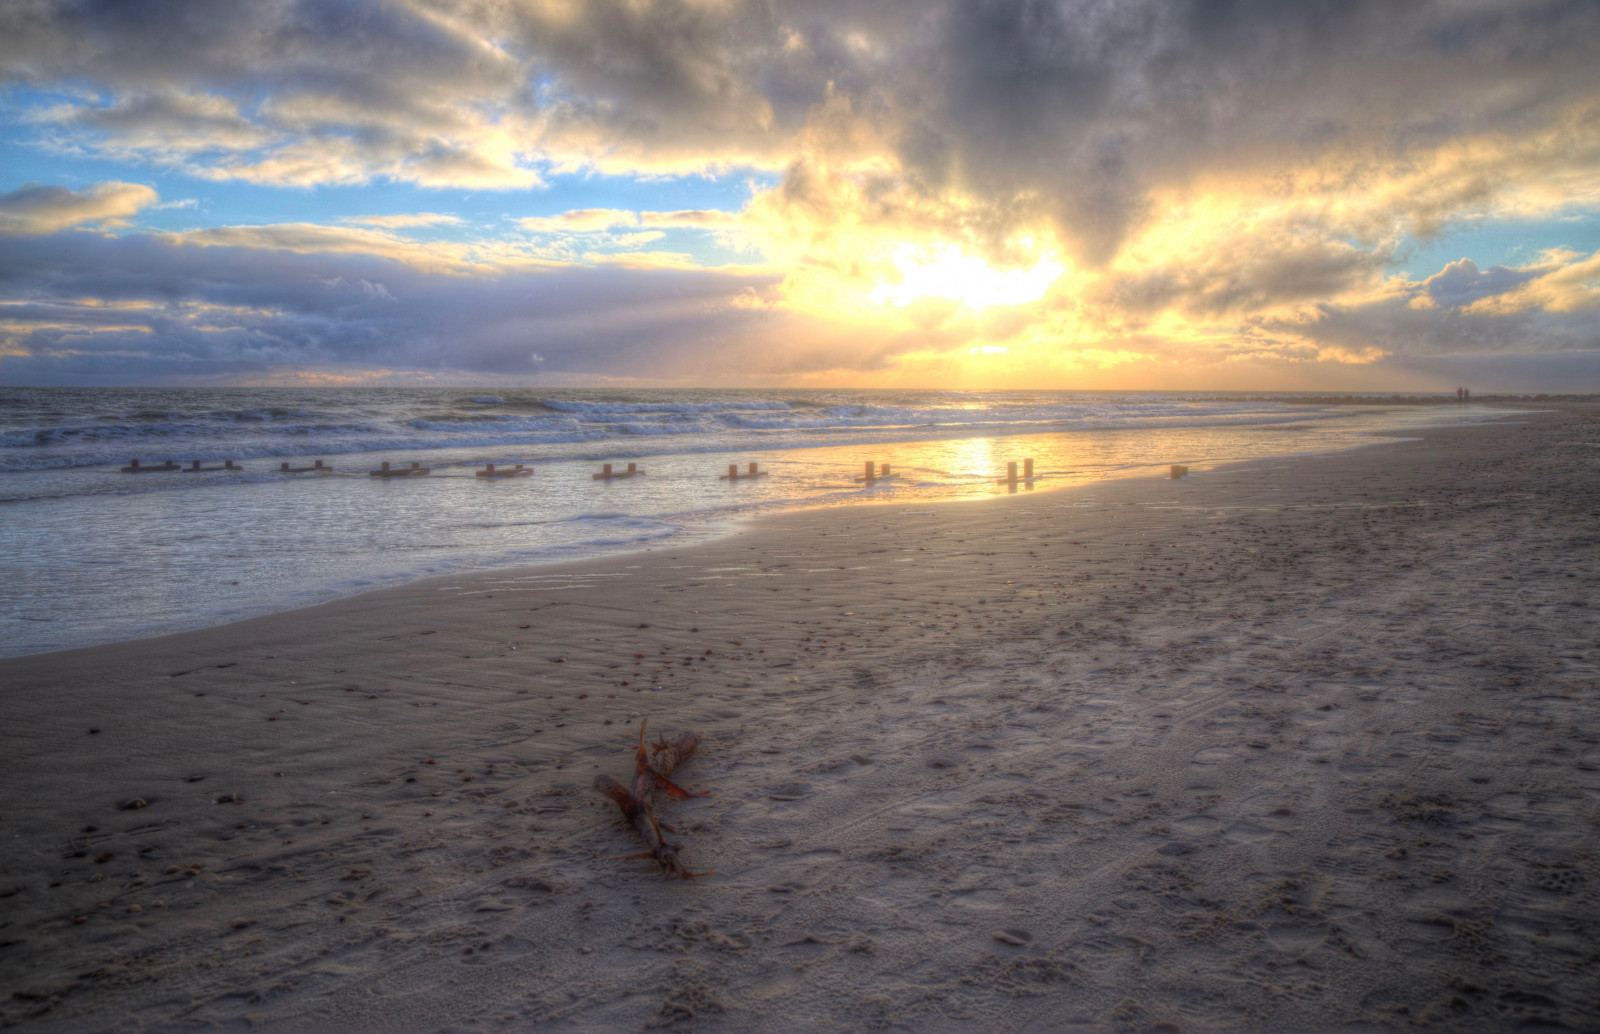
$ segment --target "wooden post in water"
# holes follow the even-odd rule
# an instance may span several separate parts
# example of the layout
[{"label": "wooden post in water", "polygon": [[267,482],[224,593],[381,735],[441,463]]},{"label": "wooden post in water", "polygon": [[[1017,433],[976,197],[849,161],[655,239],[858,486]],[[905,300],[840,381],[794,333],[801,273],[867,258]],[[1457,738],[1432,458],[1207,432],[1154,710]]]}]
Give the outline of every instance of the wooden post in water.
[{"label": "wooden post in water", "polygon": [[865,471],[864,480],[870,481],[875,479],[875,463],[872,461],[866,461],[865,466]]},{"label": "wooden post in water", "polygon": [[637,473],[637,467],[636,463],[629,462],[628,466],[627,473],[632,475]]},{"label": "wooden post in water", "polygon": [[890,465],[884,462],[881,466],[881,475],[879,476],[886,478],[890,476]]},{"label": "wooden post in water", "polygon": [[1024,470],[1023,475],[1024,479],[1031,480],[1034,476],[1034,462],[1032,458],[1026,458],[1024,461]]},{"label": "wooden post in water", "polygon": [[1007,466],[1006,481],[1013,484],[1017,481],[1018,476],[1017,469],[1017,463],[1014,461],[1008,461]]},{"label": "wooden post in water", "polygon": [[384,472],[390,470],[390,465],[389,461],[383,461],[381,464],[381,468]]},{"label": "wooden post in water", "polygon": [[758,464],[752,461],[749,465],[748,475],[753,477],[755,476],[759,476]]},{"label": "wooden post in water", "polygon": [[729,464],[727,476],[729,480],[737,480],[739,476],[737,464]]},{"label": "wooden post in water", "polygon": [[612,476],[612,464],[608,463],[603,464],[602,471],[604,477],[608,478]]}]

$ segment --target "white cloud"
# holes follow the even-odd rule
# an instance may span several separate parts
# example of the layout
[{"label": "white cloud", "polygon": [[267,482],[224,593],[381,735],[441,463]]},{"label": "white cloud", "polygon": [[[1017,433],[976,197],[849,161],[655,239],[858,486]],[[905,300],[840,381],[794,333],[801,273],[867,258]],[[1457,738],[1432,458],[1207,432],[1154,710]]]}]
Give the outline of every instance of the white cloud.
[{"label": "white cloud", "polygon": [[438,226],[455,226],[463,224],[463,220],[453,215],[427,212],[420,213],[342,217],[340,221],[348,224],[393,229]]},{"label": "white cloud", "polygon": [[155,204],[159,198],[156,191],[144,185],[114,181],[95,184],[80,191],[52,185],[28,184],[0,197],[0,235],[42,235],[79,225],[96,224],[104,227],[124,226],[138,212]]},{"label": "white cloud", "polygon": [[552,216],[523,218],[516,221],[522,229],[537,233],[563,232],[568,233],[584,233],[601,232],[616,227],[631,227],[639,224],[639,214],[631,211],[612,209],[584,209],[569,211]]}]

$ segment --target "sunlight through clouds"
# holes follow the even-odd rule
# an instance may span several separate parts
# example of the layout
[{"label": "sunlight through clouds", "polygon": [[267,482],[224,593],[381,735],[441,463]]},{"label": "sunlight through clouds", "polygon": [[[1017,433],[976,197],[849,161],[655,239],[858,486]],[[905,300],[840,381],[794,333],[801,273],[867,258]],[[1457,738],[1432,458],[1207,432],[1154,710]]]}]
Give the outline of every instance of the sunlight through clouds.
[{"label": "sunlight through clouds", "polygon": [[[4,298],[54,296],[66,273],[109,261],[101,291],[207,303],[258,292],[298,370],[360,343],[363,360],[407,369],[412,351],[462,371],[528,375],[527,352],[453,331],[488,291],[505,290],[504,326],[549,325],[549,297],[603,298],[629,333],[585,335],[561,317],[573,345],[540,346],[539,376],[681,378],[719,362],[765,383],[815,377],[947,384],[971,376],[1066,388],[1122,375],[1251,388],[1362,374],[1374,384],[1414,363],[1436,370],[1502,356],[1600,355],[1594,256],[1600,253],[1600,82],[1587,41],[1600,35],[1600,9],[1579,0],[1393,4],[1358,0],[1325,12],[1263,1],[899,0],[772,5],[754,0],[518,0],[228,4],[172,0],[106,5],[40,0],[0,7],[3,146],[14,178],[0,180]],[[295,277],[407,284],[383,312],[312,313]],[[51,378],[71,315],[12,329],[4,375]],[[185,325],[179,350],[223,358],[250,336]],[[251,281],[221,284],[199,272],[197,253]],[[1465,235],[1508,243],[1438,256]],[[676,291],[700,301],[666,311],[654,301]],[[150,269],[143,279],[118,272],[137,252]]]},{"label": "sunlight through clouds", "polygon": [[926,248],[903,245],[896,250],[893,261],[900,274],[898,282],[881,284],[870,293],[872,300],[902,306],[923,298],[944,298],[975,308],[1017,305],[1038,300],[1066,269],[1060,263],[1047,258],[1030,269],[1009,271],[992,269],[981,257],[964,254],[958,246],[942,244]]}]

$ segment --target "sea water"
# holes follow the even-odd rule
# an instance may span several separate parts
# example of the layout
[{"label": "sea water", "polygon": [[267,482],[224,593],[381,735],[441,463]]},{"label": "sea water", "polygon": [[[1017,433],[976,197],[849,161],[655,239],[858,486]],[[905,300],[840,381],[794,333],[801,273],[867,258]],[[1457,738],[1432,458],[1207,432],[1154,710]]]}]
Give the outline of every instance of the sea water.
[{"label": "sea water", "polygon": [[[0,656],[42,652],[202,627],[457,570],[555,561],[704,540],[749,515],[803,507],[868,503],[920,503],[1000,494],[1006,462],[1033,458],[1037,490],[1119,476],[1155,475],[1176,462],[1194,468],[1258,457],[1339,450],[1422,427],[1505,415],[1476,406],[1335,405],[1283,394],[915,391],[446,389],[2,389],[0,393]],[[237,464],[235,471],[121,473],[135,457],[143,464]],[[533,476],[495,482],[474,476],[484,464],[532,466]],[[423,478],[381,479],[368,475],[384,461],[431,468]],[[645,476],[608,482],[591,477],[606,462],[623,471],[631,461]],[[865,462],[890,463],[894,480],[858,483]],[[718,476],[753,461],[767,476],[729,481]],[[278,465],[308,466],[321,458],[329,473],[282,474]]]}]

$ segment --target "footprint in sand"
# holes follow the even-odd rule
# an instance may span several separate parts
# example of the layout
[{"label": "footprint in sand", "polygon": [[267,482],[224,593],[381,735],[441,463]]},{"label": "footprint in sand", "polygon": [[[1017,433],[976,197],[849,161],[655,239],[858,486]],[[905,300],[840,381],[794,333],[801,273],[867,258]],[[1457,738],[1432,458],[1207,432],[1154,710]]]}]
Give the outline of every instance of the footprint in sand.
[{"label": "footprint in sand", "polygon": [[1256,822],[1246,819],[1231,824],[1224,832],[1224,838],[1230,843],[1249,843],[1256,842],[1278,834],[1278,831]]},{"label": "footprint in sand", "polygon": [[1294,956],[1301,956],[1321,945],[1327,938],[1327,931],[1320,926],[1292,923],[1282,923],[1269,926],[1266,930],[1266,936],[1273,946],[1281,951]]},{"label": "footprint in sand", "polygon": [[1234,758],[1238,753],[1238,747],[1229,747],[1215,746],[1199,749],[1192,758],[1192,764],[1199,765],[1216,765]]},{"label": "footprint in sand", "polygon": [[1194,836],[1213,832],[1219,828],[1221,824],[1219,820],[1209,815],[1193,815],[1175,821],[1171,823],[1174,829],[1190,836]]},{"label": "footprint in sand", "polygon": [[1364,775],[1392,768],[1390,764],[1365,756],[1355,756],[1342,761],[1337,767],[1337,771],[1343,775]]},{"label": "footprint in sand", "polygon": [[991,909],[1001,907],[1004,903],[1004,896],[998,891],[991,888],[974,888],[955,892],[949,898],[947,903],[965,908],[980,909]]}]

